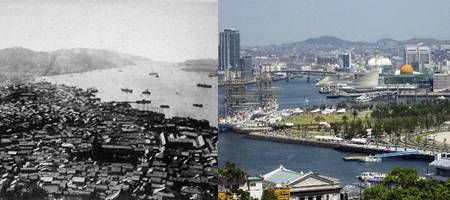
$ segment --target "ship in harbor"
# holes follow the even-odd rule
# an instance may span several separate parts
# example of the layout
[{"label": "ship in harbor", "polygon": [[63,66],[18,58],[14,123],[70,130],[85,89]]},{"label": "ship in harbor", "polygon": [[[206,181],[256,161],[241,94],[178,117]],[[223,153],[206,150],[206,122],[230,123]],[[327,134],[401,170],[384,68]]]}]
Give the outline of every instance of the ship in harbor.
[{"label": "ship in harbor", "polygon": [[142,94],[150,95],[152,93],[147,89],[143,91]]},{"label": "ship in harbor", "polygon": [[155,72],[151,72],[150,71],[149,76],[153,76],[157,78],[159,78],[159,73]]},{"label": "ship in harbor", "polygon": [[127,93],[133,93],[133,90],[128,88],[122,88],[121,91]]},{"label": "ship in harbor", "polygon": [[272,121],[281,117],[277,111],[278,111],[279,106],[275,99],[270,101],[266,106],[262,107],[252,107],[234,112],[234,113],[225,117],[219,119],[219,129],[222,131],[227,131],[232,130],[237,128],[240,129],[247,125],[254,125],[258,126],[260,124],[264,124],[259,121],[266,121],[264,122]]},{"label": "ship in harbor", "polygon": [[139,104],[150,104],[151,102],[152,101],[148,100],[142,99],[144,100],[137,100],[136,103]]},{"label": "ship in harbor", "polygon": [[369,102],[373,100],[373,98],[366,94],[364,94],[360,96],[355,99],[355,101],[361,103],[365,102]]},{"label": "ship in harbor", "polygon": [[377,183],[381,182],[385,179],[386,175],[386,174],[375,172],[364,172],[357,176],[357,177],[360,181],[365,182]]},{"label": "ship in harbor", "polygon": [[207,84],[199,83],[198,82],[197,87],[207,88],[211,88],[212,86]]}]

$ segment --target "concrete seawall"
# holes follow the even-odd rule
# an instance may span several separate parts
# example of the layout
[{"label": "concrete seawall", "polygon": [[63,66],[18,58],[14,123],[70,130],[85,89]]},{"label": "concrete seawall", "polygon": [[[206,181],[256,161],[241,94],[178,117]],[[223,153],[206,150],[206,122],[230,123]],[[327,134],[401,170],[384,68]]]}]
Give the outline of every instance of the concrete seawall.
[{"label": "concrete seawall", "polygon": [[[316,139],[308,138],[297,138],[286,136],[281,136],[269,135],[257,133],[250,133],[244,135],[245,138],[270,141],[295,144],[308,145],[326,148],[331,148],[342,151],[355,152],[357,153],[372,154],[395,152],[395,149],[391,148],[387,149],[380,146],[378,148],[374,145],[361,145],[348,143],[338,142],[321,141]],[[417,159],[426,160],[433,160],[435,156],[431,153],[425,152],[419,152],[417,155],[411,156]],[[402,148],[398,148],[399,151],[404,149]],[[412,150],[411,148],[407,150]]]}]

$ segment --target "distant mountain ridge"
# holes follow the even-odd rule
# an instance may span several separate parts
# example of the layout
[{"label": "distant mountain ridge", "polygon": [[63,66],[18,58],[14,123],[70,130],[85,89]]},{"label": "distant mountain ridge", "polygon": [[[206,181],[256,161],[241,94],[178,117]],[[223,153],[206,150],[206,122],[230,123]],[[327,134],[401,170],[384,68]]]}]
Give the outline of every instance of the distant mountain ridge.
[{"label": "distant mountain ridge", "polygon": [[420,43],[431,46],[431,45],[450,44],[450,40],[439,40],[431,38],[413,38],[406,40],[397,40],[389,38],[384,38],[377,41],[373,42],[351,41],[332,36],[322,36],[320,37],[307,39],[303,41],[286,43],[279,45],[260,46],[252,47],[248,47],[251,49],[256,49],[257,51],[269,53],[271,52],[300,54],[304,53],[320,51],[327,51],[339,49],[347,49],[351,48],[362,49],[374,49],[376,48],[381,50],[385,49],[398,48],[408,45],[414,45]]},{"label": "distant mountain ridge", "polygon": [[0,49],[0,69],[1,71],[0,78],[9,79],[23,79],[25,80],[40,76],[82,72],[91,70],[115,68],[130,65],[135,65],[135,61],[145,59],[147,59],[142,57],[119,53],[107,50],[99,49],[78,48],[68,49],[62,49],[50,52],[34,51],[33,50],[21,47],[11,47],[13,48]]}]

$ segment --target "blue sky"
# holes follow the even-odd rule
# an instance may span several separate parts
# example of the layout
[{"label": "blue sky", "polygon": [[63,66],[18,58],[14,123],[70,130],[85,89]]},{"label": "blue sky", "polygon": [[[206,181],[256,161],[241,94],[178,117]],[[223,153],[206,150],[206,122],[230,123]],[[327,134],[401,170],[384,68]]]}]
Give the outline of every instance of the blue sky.
[{"label": "blue sky", "polygon": [[219,29],[232,28],[238,29],[241,34],[241,44],[248,46],[278,44],[299,41],[318,36],[329,35],[355,41],[367,41],[372,42],[385,37],[401,40],[417,37],[430,37],[438,39],[450,39],[450,0],[445,0],[219,0]]}]

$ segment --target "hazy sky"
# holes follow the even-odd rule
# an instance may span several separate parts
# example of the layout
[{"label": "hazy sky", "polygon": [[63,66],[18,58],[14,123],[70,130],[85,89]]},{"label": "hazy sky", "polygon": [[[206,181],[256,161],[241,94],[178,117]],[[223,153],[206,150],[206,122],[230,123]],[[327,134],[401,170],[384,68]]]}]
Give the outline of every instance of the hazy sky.
[{"label": "hazy sky", "polygon": [[217,58],[217,40],[218,14],[217,1],[213,0],[172,0],[168,2],[163,0],[159,1],[145,0],[0,0],[0,48],[6,48],[14,46],[21,46],[35,50],[48,51],[64,48],[71,48],[80,47],[106,49],[143,56],[160,61],[183,61],[187,59],[208,58]]},{"label": "hazy sky", "polygon": [[326,35],[336,36],[348,40],[368,41],[372,42],[385,37],[402,40],[417,37],[432,37],[438,39],[450,39],[450,0],[445,0],[220,0],[219,5],[219,24],[220,30],[232,27],[238,29],[241,34],[241,45],[264,45],[300,41],[310,38]]}]

